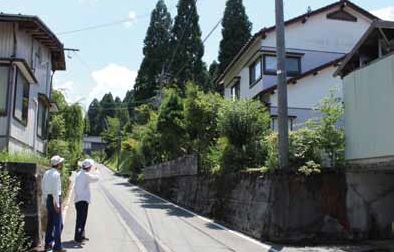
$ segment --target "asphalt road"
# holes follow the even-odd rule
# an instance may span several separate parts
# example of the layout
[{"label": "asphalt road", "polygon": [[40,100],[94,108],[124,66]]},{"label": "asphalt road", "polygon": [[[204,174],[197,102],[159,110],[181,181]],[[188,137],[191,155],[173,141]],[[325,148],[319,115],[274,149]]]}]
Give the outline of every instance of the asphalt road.
[{"label": "asphalt road", "polygon": [[62,241],[67,251],[113,251],[170,252],[219,252],[230,251],[237,252],[246,251],[250,252],[275,251],[270,245],[264,244],[216,224],[209,220],[172,204],[146,192],[139,188],[128,183],[126,179],[115,176],[108,170],[100,165],[101,181],[92,185],[92,203],[89,207],[89,212],[86,230],[86,235],[90,240],[81,246],[73,242],[75,223],[75,211],[72,200],[66,212]]},{"label": "asphalt road", "polygon": [[[92,185],[92,202],[89,207],[88,219],[86,229],[86,235],[90,240],[80,246],[73,242],[75,223],[75,209],[72,201],[66,207],[63,233],[62,238],[63,244],[67,251],[84,252],[131,252],[223,252],[227,251],[238,252],[262,252],[267,251],[271,252],[316,251],[344,251],[348,252],[385,251],[394,251],[394,241],[388,241],[381,244],[357,244],[350,246],[289,247],[276,244],[261,243],[244,235],[221,226],[205,218],[177,206],[128,183],[127,179],[116,176],[104,166],[100,165],[101,181]],[[386,248],[382,250],[377,248]]]}]

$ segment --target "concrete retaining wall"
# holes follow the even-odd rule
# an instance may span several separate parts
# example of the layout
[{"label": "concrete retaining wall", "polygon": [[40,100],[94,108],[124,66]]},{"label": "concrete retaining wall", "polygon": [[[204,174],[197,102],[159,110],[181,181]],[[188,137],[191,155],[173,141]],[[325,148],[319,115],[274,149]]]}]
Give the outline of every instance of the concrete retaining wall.
[{"label": "concrete retaining wall", "polygon": [[21,209],[25,217],[25,231],[26,235],[32,243],[32,247],[35,247],[39,245],[41,241],[42,227],[41,223],[42,213],[41,197],[42,193],[41,186],[42,176],[44,168],[39,166],[35,164],[25,163],[2,163],[2,167],[10,172],[10,174],[16,177],[20,183],[21,189],[18,198],[22,202]]},{"label": "concrete retaining wall", "polygon": [[393,238],[392,225],[394,221],[394,172],[379,172],[371,171],[355,172],[351,171],[343,172],[329,171],[308,177],[301,175],[280,172],[270,173],[263,175],[259,173],[241,173],[218,176],[201,175],[145,180],[142,186],[146,189],[176,203],[199,213],[213,218],[221,223],[259,239],[281,242],[300,243],[310,241],[360,240],[370,238]]},{"label": "concrete retaining wall", "polygon": [[168,162],[144,168],[143,173],[145,179],[154,179],[172,177],[176,176],[195,175],[198,173],[198,164],[197,155],[188,155]]}]

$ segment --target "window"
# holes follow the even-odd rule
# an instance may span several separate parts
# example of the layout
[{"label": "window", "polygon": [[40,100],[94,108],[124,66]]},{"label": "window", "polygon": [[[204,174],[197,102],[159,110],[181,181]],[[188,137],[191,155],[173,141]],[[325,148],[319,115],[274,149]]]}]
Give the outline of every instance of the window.
[{"label": "window", "polygon": [[250,86],[252,86],[257,83],[256,82],[260,80],[262,76],[262,69],[261,58],[259,58],[250,66],[249,70],[250,82]]},{"label": "window", "polygon": [[18,71],[16,84],[15,99],[14,113],[14,117],[22,123],[26,125],[27,125],[28,116],[29,100],[29,85],[27,81],[22,74]]},{"label": "window", "polygon": [[[301,59],[298,57],[287,56],[286,59],[286,63],[287,75],[291,77],[299,75],[301,72]],[[264,74],[271,75],[276,75],[277,67],[277,59],[275,55],[264,55]]]},{"label": "window", "polygon": [[[273,116],[271,119],[271,128],[272,130],[277,132],[278,130],[278,118],[277,116]],[[296,118],[294,117],[288,117],[288,129],[289,131],[293,131],[294,123],[294,122]]]},{"label": "window", "polygon": [[234,101],[240,98],[240,81],[238,80],[231,88],[231,97],[233,101]]},{"label": "window", "polygon": [[0,66],[0,116],[4,115],[6,114],[7,102],[8,80],[9,66],[1,65]]},{"label": "window", "polygon": [[47,108],[41,100],[38,104],[37,125],[37,134],[40,138],[45,139],[47,135],[47,123],[46,125],[47,119]]}]

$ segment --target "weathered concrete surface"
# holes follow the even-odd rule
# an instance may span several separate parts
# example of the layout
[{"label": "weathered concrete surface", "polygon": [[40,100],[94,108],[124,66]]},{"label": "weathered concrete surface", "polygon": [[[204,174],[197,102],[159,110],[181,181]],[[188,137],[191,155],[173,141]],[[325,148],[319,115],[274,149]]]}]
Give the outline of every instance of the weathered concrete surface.
[{"label": "weathered concrete surface", "polygon": [[394,220],[394,170],[379,171],[369,170],[360,170],[346,173],[348,190],[347,197],[347,202],[350,232],[353,239],[388,239],[393,238]]},{"label": "weathered concrete surface", "polygon": [[168,162],[159,164],[154,166],[144,168],[143,172],[144,178],[149,179],[154,179],[171,177],[178,176],[196,175],[198,172],[198,164],[197,155],[188,155]]},{"label": "weathered concrete surface", "polygon": [[[214,219],[242,232],[261,240],[268,240],[276,242],[287,242],[294,243],[347,240],[351,239],[384,238],[392,238],[391,224],[394,220],[394,206],[393,193],[394,177],[378,173],[363,175],[351,172],[339,172],[331,170],[326,172],[308,177],[301,175],[278,172],[263,175],[258,173],[241,173],[218,176],[203,175],[199,176],[188,176],[150,180],[145,180],[142,186],[148,190],[181,205]],[[361,197],[356,193],[362,193]]]}]

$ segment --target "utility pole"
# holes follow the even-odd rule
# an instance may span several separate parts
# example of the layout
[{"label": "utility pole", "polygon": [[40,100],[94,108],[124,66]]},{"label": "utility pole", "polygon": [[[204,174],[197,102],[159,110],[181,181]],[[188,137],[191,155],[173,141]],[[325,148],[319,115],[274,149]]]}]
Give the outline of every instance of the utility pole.
[{"label": "utility pole", "polygon": [[278,96],[278,122],[279,144],[279,165],[281,169],[288,169],[288,154],[289,150],[288,127],[288,119],[287,96],[286,69],[286,61],[285,38],[283,0],[275,0],[276,24],[276,32],[277,54],[277,74]]},{"label": "utility pole", "polygon": [[[117,165],[117,172],[119,172],[120,166],[121,150],[121,136],[122,138],[121,128],[119,124],[118,137],[118,144],[117,148],[118,150]],[[120,125],[120,122],[119,123]]]}]

